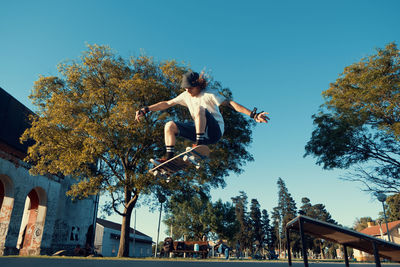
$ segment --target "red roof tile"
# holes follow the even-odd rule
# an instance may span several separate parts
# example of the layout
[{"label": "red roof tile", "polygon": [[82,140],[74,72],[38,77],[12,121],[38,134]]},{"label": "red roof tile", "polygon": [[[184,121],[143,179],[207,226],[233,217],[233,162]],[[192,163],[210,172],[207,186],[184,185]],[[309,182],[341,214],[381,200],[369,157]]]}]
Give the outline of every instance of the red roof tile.
[{"label": "red roof tile", "polygon": [[[364,229],[360,232],[362,233],[373,236],[380,236],[381,234],[379,225],[375,225]],[[389,231],[391,231],[395,228],[400,226],[400,220],[392,222],[390,222],[388,223]],[[382,223],[381,225],[382,229],[382,232],[385,236],[387,233],[387,228],[385,223]]]}]

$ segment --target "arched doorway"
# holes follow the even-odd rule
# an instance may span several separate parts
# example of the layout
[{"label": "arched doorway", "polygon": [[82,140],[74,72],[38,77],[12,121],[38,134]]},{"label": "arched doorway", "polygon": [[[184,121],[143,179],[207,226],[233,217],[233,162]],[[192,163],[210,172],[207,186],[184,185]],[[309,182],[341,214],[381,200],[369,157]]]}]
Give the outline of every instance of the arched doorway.
[{"label": "arched doorway", "polygon": [[5,192],[4,186],[1,180],[0,181],[0,212],[1,210],[1,209],[4,197],[4,190]]},{"label": "arched doorway", "polygon": [[10,223],[12,210],[13,210],[14,200],[13,185],[12,181],[8,176],[0,174],[0,256],[4,255],[4,248]]},{"label": "arched doorway", "polygon": [[29,192],[26,198],[23,216],[18,239],[17,246],[20,250],[20,255],[40,255],[40,247],[42,238],[45,219],[47,208],[47,200],[46,193],[41,187],[36,187]]}]

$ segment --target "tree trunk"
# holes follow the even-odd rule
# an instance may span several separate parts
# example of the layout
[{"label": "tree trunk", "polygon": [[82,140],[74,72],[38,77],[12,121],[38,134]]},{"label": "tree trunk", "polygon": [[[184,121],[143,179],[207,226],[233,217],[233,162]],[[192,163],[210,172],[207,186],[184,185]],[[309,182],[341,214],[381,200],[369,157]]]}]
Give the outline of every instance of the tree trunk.
[{"label": "tree trunk", "polygon": [[120,237],[120,241],[118,253],[117,257],[129,257],[129,250],[130,224],[132,212],[132,211],[135,206],[137,198],[137,194],[133,197],[135,198],[129,199],[131,192],[126,190],[125,193],[125,205],[124,214],[122,217],[122,221]]}]

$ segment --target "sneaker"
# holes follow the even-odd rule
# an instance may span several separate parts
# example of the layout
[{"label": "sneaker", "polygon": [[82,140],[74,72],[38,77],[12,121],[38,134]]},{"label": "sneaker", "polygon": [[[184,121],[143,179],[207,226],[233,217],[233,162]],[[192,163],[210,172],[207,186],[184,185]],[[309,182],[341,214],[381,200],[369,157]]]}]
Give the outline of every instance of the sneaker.
[{"label": "sneaker", "polygon": [[163,158],[160,159],[150,159],[150,162],[155,165],[159,165],[163,163],[169,159]]},{"label": "sneaker", "polygon": [[[200,144],[194,143],[194,145],[193,143],[191,148],[195,148],[199,146],[208,146],[204,144]],[[188,148],[190,148],[189,146]]]},{"label": "sneaker", "polygon": [[171,159],[172,158],[174,158],[172,157],[174,156],[170,157],[165,156],[159,159],[154,159],[156,160],[152,159],[150,161],[155,165],[159,165]]}]

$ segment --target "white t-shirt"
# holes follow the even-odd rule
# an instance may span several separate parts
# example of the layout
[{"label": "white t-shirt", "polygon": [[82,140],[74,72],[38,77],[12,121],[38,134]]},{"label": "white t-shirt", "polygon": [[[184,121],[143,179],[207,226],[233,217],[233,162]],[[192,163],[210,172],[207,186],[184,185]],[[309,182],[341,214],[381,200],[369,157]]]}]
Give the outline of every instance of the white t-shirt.
[{"label": "white t-shirt", "polygon": [[219,107],[226,99],[223,95],[221,95],[218,91],[209,89],[205,89],[198,95],[193,97],[186,91],[182,93],[175,98],[170,101],[175,104],[179,104],[187,107],[193,119],[194,117],[193,113],[196,107],[201,106],[208,110],[213,116],[218,123],[220,127],[222,135],[224,132],[224,123],[223,118],[220,112]]}]

